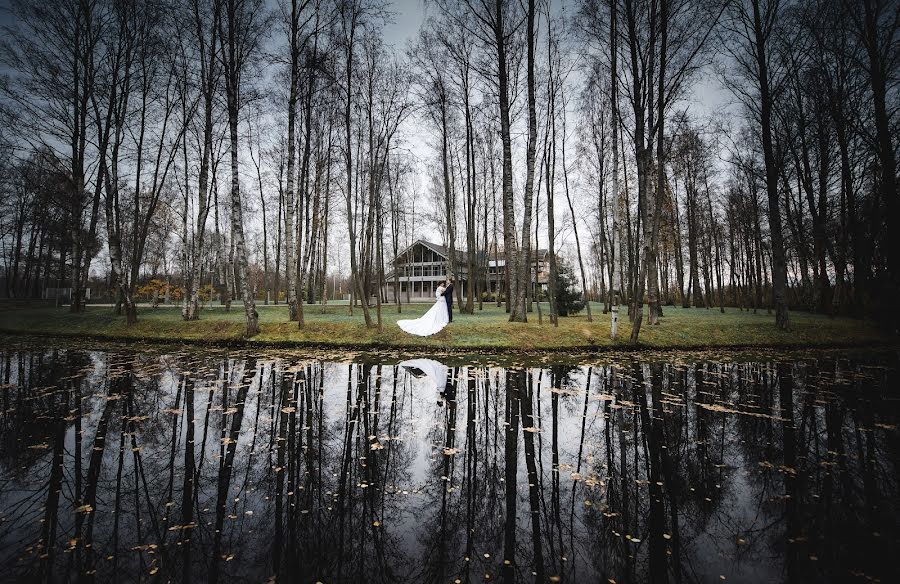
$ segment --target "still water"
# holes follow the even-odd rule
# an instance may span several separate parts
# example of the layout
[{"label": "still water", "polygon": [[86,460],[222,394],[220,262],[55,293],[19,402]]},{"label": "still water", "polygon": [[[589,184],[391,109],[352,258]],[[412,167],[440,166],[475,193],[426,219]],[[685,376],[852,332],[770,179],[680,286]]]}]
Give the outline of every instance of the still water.
[{"label": "still water", "polygon": [[751,357],[675,354],[572,365],[526,364],[503,367],[482,361],[311,356],[286,352],[190,351],[181,349],[24,345],[8,341],[0,345],[0,581],[345,582],[807,582],[900,582],[900,517],[898,483],[900,401],[896,352],[872,356],[776,354]]}]

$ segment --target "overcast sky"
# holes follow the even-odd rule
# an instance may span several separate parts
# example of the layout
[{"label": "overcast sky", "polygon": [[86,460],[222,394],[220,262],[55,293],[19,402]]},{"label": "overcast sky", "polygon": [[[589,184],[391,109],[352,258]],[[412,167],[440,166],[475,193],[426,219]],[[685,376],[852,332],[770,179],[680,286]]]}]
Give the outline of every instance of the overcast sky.
[{"label": "overcast sky", "polygon": [[416,35],[425,16],[426,8],[424,4],[425,0],[393,0],[393,21],[386,27],[385,34],[386,40],[400,50],[404,49],[407,41]]}]

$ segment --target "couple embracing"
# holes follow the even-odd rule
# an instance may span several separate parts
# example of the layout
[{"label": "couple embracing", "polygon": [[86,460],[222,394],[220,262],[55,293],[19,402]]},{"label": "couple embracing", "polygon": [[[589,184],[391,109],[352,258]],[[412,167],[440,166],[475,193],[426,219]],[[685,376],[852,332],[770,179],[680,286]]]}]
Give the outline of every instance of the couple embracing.
[{"label": "couple embracing", "polygon": [[452,319],[452,310],[454,283],[454,276],[449,276],[436,290],[436,300],[434,304],[424,315],[417,319],[407,320],[400,320],[396,323],[403,330],[408,333],[419,336],[429,336],[442,330]]}]

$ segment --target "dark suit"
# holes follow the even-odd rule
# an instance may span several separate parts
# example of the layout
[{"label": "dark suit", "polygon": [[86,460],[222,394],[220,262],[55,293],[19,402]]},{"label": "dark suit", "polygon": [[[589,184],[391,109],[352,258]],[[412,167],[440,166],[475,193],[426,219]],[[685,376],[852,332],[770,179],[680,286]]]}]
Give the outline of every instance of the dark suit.
[{"label": "dark suit", "polygon": [[446,288],[443,295],[447,304],[449,318],[449,322],[453,322],[453,309],[452,311],[453,303],[453,292],[454,286],[451,282]]}]

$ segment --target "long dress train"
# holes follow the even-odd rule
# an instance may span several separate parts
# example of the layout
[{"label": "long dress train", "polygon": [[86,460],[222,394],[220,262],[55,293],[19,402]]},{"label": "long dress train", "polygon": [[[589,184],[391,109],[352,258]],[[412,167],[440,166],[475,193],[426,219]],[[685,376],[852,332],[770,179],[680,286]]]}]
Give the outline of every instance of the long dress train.
[{"label": "long dress train", "polygon": [[437,299],[432,307],[423,315],[416,319],[412,319],[398,320],[397,323],[400,328],[408,333],[419,336],[430,336],[442,330],[449,323],[449,315],[445,299],[443,296],[444,287],[440,286],[436,292]]}]

